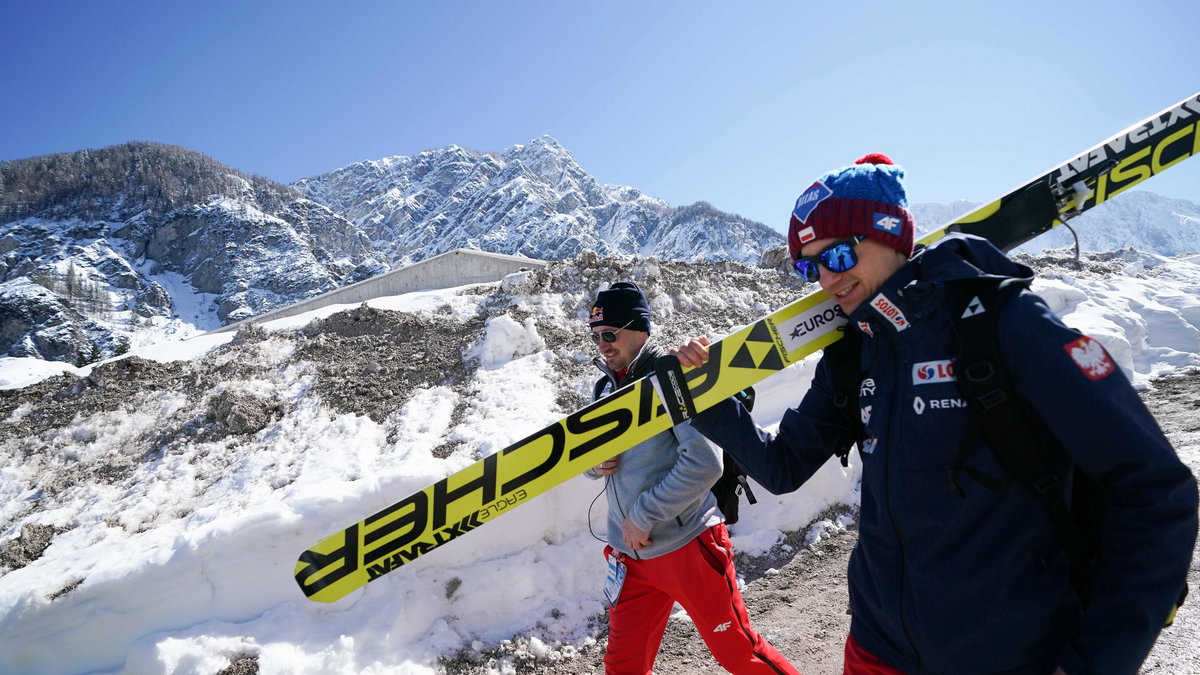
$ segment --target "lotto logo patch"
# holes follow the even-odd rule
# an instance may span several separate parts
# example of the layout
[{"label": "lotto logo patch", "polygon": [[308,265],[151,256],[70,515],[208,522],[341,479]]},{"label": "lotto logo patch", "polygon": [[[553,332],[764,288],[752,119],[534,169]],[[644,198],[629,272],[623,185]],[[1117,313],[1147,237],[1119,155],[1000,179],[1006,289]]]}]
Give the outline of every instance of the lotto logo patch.
[{"label": "lotto logo patch", "polygon": [[948,382],[955,381],[953,360],[940,360],[918,363],[913,366],[913,379],[914,385]]},{"label": "lotto logo patch", "polygon": [[833,194],[832,190],[818,180],[802,193],[797,200],[792,214],[800,223],[806,223],[807,219],[820,202],[828,198]]},{"label": "lotto logo patch", "polygon": [[897,331],[902,331],[908,328],[910,325],[902,311],[891,301],[883,295],[879,293],[870,304],[870,305],[886,319],[891,322]]},{"label": "lotto logo patch", "polygon": [[903,224],[903,220],[893,215],[875,212],[873,216],[873,228],[887,233],[895,235],[900,233]]},{"label": "lotto logo patch", "polygon": [[1116,370],[1116,366],[1107,353],[1099,343],[1090,337],[1084,336],[1063,346],[1064,348],[1087,378],[1094,381],[1106,377]]}]

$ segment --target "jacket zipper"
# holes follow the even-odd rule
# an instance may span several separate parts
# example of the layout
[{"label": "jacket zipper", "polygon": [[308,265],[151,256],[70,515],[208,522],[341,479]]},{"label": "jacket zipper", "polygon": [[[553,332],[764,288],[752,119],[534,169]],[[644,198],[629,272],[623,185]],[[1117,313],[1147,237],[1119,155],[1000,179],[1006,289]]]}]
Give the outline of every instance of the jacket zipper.
[{"label": "jacket zipper", "polygon": [[[905,539],[893,507],[893,486],[896,481],[893,469],[892,452],[887,450],[884,454],[886,464],[887,510],[900,550],[901,573],[900,598],[900,617],[905,636],[916,660],[918,673],[925,673],[922,659],[909,625],[906,598],[909,584],[907,571],[908,559]],[[895,423],[901,415],[905,388],[901,386],[902,376],[895,380],[892,411],[890,415],[889,432],[890,447],[896,447],[895,440],[899,434]],[[910,367],[906,360],[898,360],[901,366],[898,372],[902,374],[909,371]],[[899,358],[900,347],[897,340],[893,340],[891,345]]]}]

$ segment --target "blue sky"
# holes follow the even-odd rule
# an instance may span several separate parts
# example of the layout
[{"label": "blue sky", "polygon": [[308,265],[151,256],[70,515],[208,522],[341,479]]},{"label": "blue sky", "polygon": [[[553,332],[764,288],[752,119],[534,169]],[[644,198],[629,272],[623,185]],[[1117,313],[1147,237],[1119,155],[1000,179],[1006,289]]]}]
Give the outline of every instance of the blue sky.
[{"label": "blue sky", "polygon": [[[803,2],[613,1],[239,2],[75,2],[0,0],[0,161],[147,140],[186,146],[243,171],[287,182],[361,161],[455,145],[499,151],[545,134],[556,137],[600,182],[629,185],[679,206],[701,200],[782,230],[796,195],[822,173],[870,152],[885,152],[906,168],[910,201],[987,200],[1200,89],[1195,43],[1200,4],[1189,0],[1125,2]],[[1144,189],[1200,203],[1200,159],[1193,159],[1143,184]]]}]

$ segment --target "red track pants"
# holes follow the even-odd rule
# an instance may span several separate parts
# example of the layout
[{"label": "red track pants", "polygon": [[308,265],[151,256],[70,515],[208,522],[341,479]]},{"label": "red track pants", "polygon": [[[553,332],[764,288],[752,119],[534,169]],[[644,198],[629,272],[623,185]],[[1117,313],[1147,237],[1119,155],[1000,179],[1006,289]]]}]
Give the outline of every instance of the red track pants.
[{"label": "red track pants", "polygon": [[[705,530],[685,547],[659,557],[639,561],[618,553],[628,569],[623,589],[609,616],[609,639],[604,661],[606,674],[647,674],[651,672],[674,603],[679,602],[687,612],[714,657],[728,671],[738,674],[799,674],[778,651],[751,627],[747,611],[737,586],[732,547],[724,523]],[[611,547],[605,547],[605,556],[612,552]]]},{"label": "red track pants", "polygon": [[894,668],[861,647],[853,637],[848,635],[845,647],[844,668],[844,675],[905,675],[902,671]]}]

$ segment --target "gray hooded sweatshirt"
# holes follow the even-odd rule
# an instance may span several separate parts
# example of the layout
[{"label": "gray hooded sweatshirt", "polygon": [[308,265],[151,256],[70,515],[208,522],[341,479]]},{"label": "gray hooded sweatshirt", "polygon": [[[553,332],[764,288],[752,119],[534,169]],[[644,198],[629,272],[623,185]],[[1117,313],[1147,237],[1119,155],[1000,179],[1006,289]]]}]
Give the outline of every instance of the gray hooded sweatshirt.
[{"label": "gray hooded sweatshirt", "polygon": [[[682,548],[706,529],[724,521],[710,488],[723,473],[722,451],[686,422],[634,446],[620,455],[618,470],[612,475],[602,476],[589,469],[583,474],[593,479],[605,478],[608,508],[607,533],[609,546],[635,559],[655,558]],[[598,359],[593,362],[606,374],[596,388],[598,398],[632,382],[651,370],[655,359],[662,355],[662,350],[648,341],[621,380]],[[651,545],[636,552],[629,549],[622,538],[622,524],[627,515],[637,527],[650,532]]]}]

